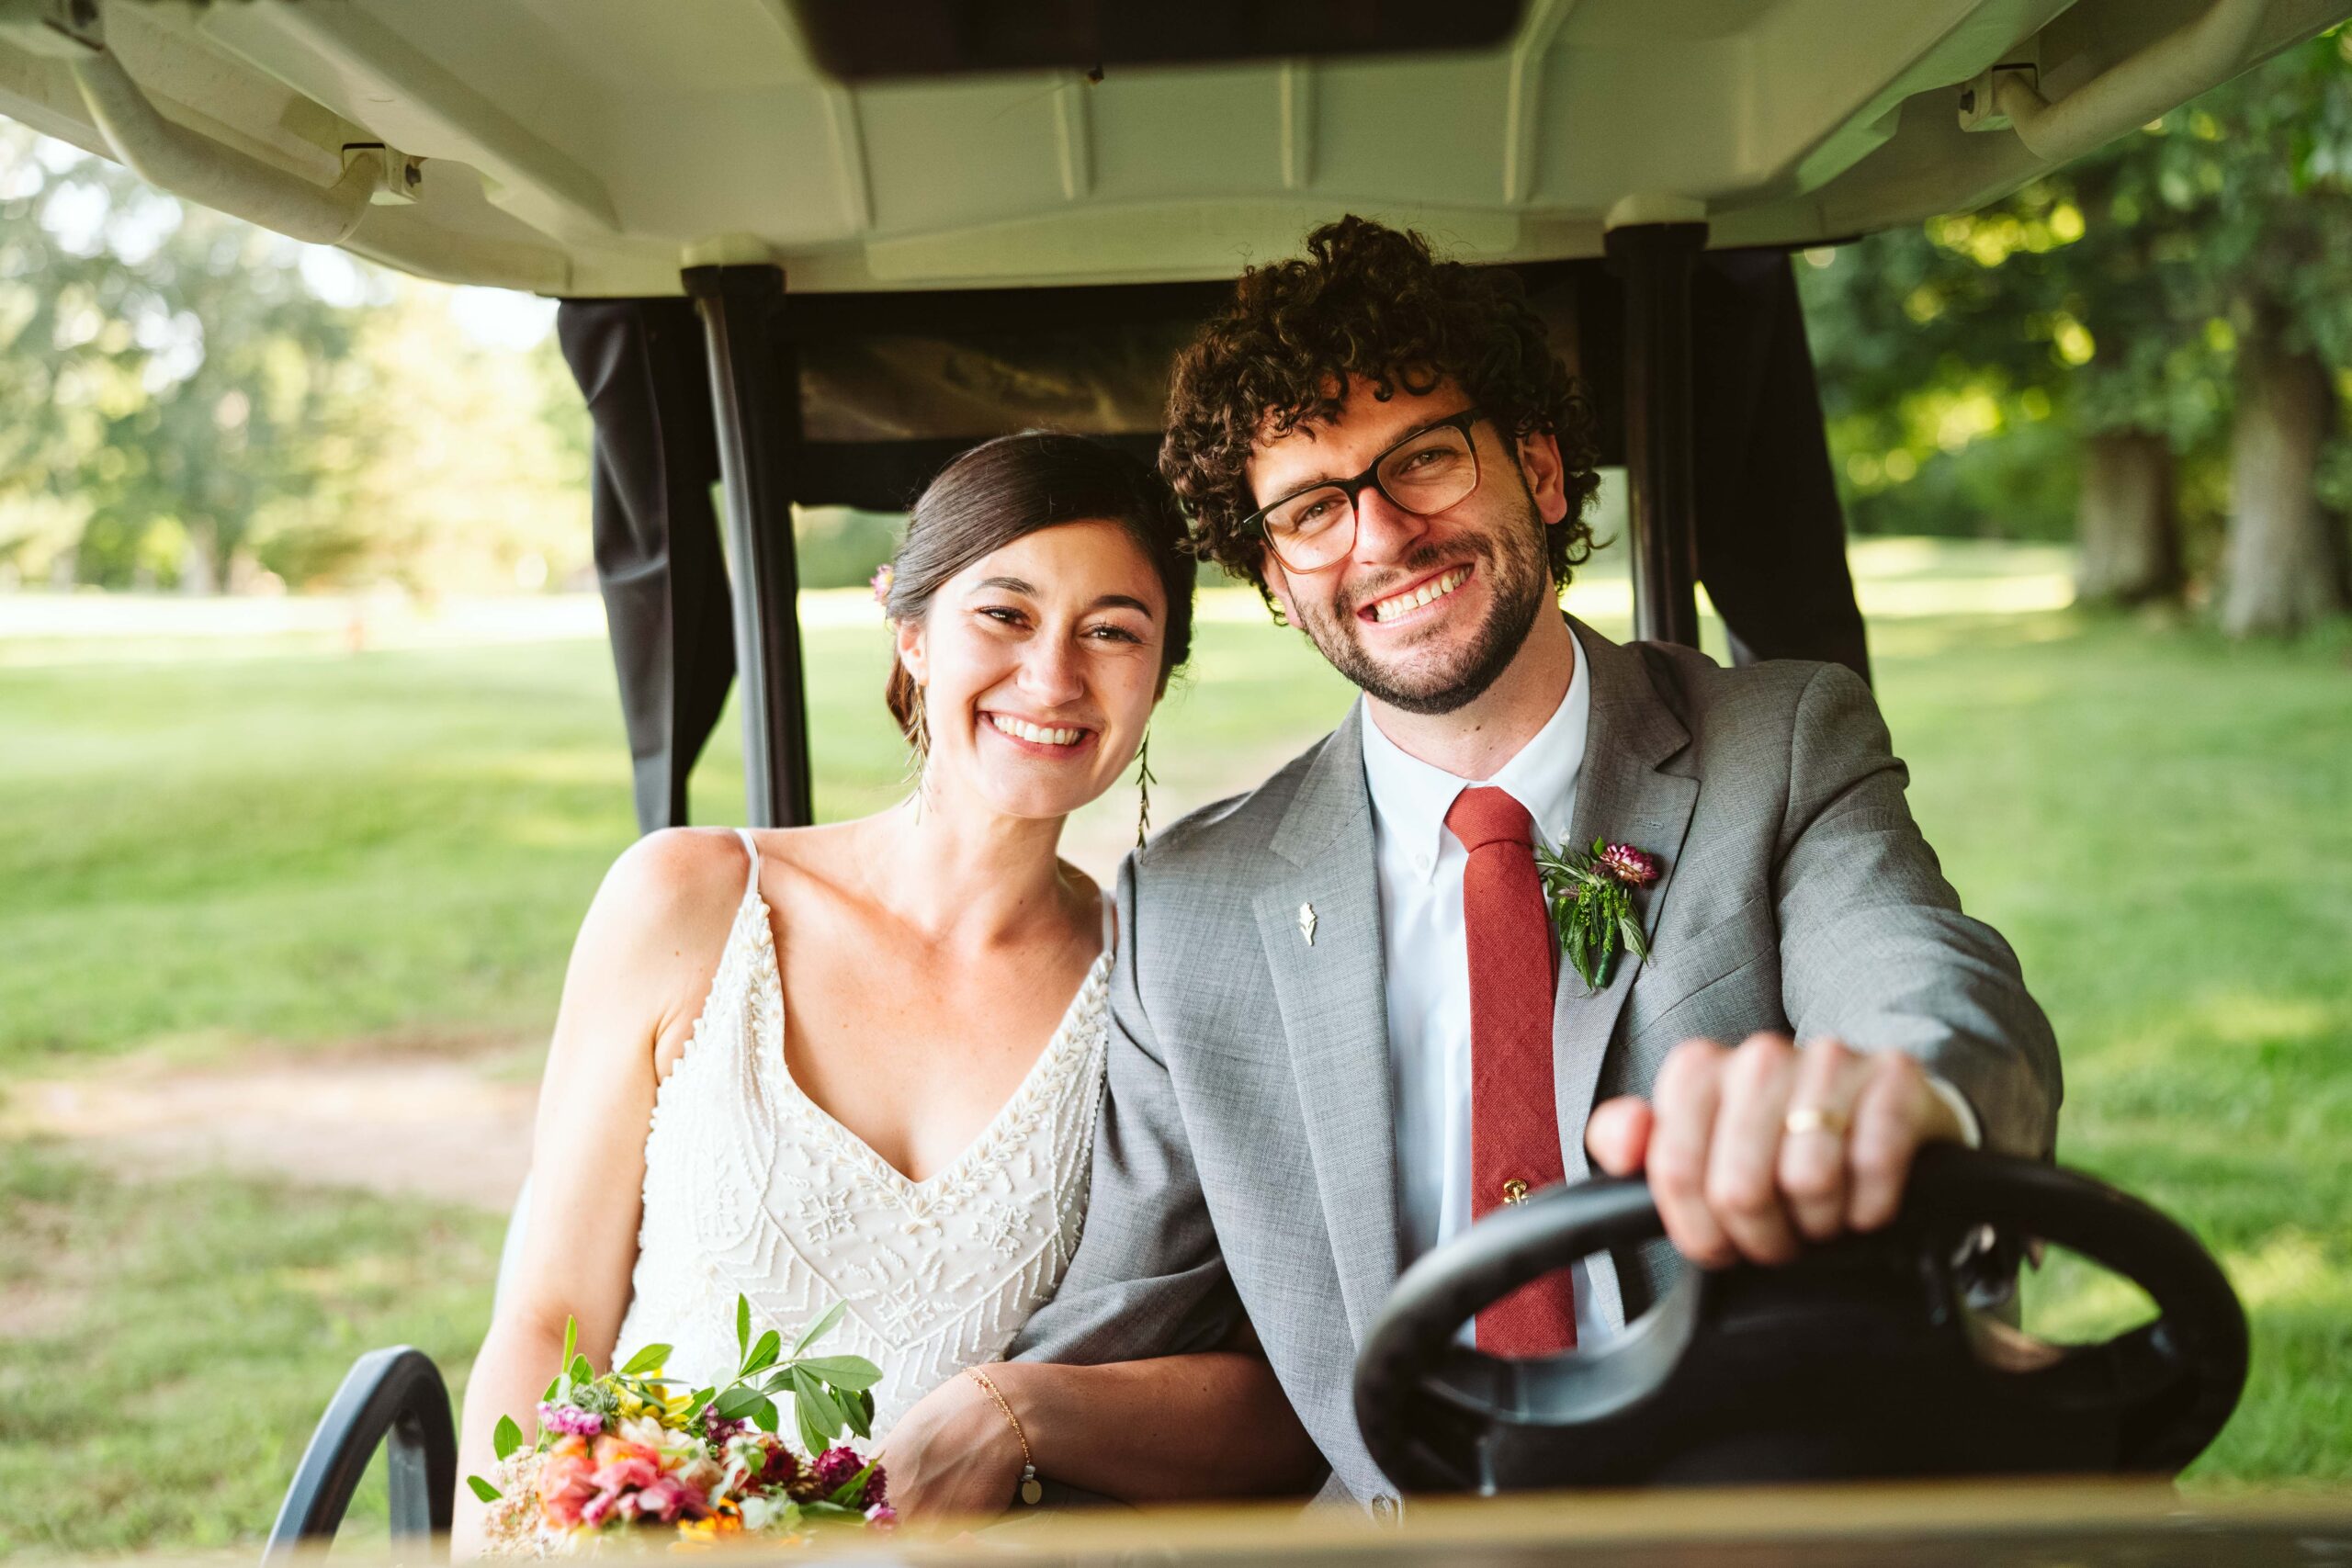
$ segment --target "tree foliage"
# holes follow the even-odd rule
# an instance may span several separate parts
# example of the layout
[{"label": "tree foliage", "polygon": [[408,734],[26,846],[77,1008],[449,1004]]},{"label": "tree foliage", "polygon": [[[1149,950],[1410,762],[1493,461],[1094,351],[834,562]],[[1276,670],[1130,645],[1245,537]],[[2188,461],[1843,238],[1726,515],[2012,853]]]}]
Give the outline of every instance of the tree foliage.
[{"label": "tree foliage", "polygon": [[[2352,293],[2342,287],[2343,258],[2352,254],[2352,35],[2331,33],[2304,44],[1985,209],[1875,236],[1802,269],[1831,429],[1860,526],[2054,533],[2070,509],[2073,443],[2111,433],[2155,437],[2181,458],[2186,511],[2215,524],[2247,494],[2224,499],[2232,423],[2256,404],[2244,389],[2248,372],[2281,355],[2316,359],[2324,389],[2352,369]],[[2332,405],[2312,488],[2329,508],[2352,501],[2352,446]],[[2068,484],[2047,483],[2050,462],[2062,463]]]},{"label": "tree foliage", "polygon": [[[391,578],[421,586],[534,584],[573,572],[587,558],[585,414],[551,341],[524,352],[488,349],[458,330],[447,307],[450,295],[154,193],[119,167],[0,121],[0,570],[116,586],[152,581],[205,591],[269,576],[291,584]],[[314,283],[320,272],[344,279],[331,299]]]}]

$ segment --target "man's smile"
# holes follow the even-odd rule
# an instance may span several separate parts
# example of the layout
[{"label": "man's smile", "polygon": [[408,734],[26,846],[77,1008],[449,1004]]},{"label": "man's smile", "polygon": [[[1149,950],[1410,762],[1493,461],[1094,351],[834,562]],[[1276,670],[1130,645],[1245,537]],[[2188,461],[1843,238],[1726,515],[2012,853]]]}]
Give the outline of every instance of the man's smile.
[{"label": "man's smile", "polygon": [[1389,626],[1453,593],[1470,577],[1473,568],[1466,563],[1443,570],[1358,609],[1358,618]]}]

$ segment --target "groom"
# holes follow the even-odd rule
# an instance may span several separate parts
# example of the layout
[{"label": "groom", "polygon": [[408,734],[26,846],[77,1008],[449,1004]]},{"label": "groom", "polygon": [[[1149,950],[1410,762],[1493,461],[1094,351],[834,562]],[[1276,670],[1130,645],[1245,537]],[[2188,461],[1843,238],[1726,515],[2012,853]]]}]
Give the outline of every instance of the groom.
[{"label": "groom", "polygon": [[[2060,1085],[2052,1037],[2002,939],[1963,914],[1905,805],[1905,774],[1865,685],[1843,667],[1788,662],[1726,671],[1682,647],[1614,644],[1557,611],[1557,594],[1591,547],[1589,409],[1509,278],[1433,260],[1419,237],[1351,218],[1310,235],[1308,258],[1254,270],[1178,364],[1162,462],[1212,555],[1257,586],[1363,694],[1340,727],[1250,795],[1202,810],[1163,832],[1122,869],[1108,1083],[1085,1236],[1057,1297],[1027,1324],[1017,1356],[1091,1364],[1217,1344],[1245,1314],[1341,1492],[1388,1514],[1395,1495],[1358,1437],[1350,1394],[1353,1358],[1402,1267],[1498,1207],[1558,1181],[1645,1170],[1671,1244],[1586,1261],[1478,1314],[1476,1343],[1501,1355],[1542,1355],[1616,1335],[1684,1266],[1786,1262],[1802,1246],[1892,1220],[1914,1152],[1939,1140],[2036,1156],[2051,1149]],[[1532,845],[1627,844],[1633,905],[1648,956],[1621,950],[1597,993],[1557,956]]]}]

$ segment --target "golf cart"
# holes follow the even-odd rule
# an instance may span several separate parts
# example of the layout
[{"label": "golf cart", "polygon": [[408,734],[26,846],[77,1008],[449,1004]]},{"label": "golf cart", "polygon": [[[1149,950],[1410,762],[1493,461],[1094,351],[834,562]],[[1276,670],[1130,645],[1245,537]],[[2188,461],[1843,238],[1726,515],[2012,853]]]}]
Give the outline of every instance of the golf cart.
[{"label": "golf cart", "polygon": [[[2352,0],[1319,0],[1156,8],[1088,0],[708,0],[651,7],[627,0],[0,0],[0,112],[128,165],[172,193],[426,276],[548,294],[595,428],[594,527],[644,829],[687,821],[686,774],[737,683],[751,825],[806,824],[814,813],[790,513],[796,504],[900,508],[956,450],[1001,432],[1047,423],[1152,450],[1170,355],[1247,264],[1289,254],[1307,228],[1350,210],[1422,229],[1459,258],[1516,270],[1595,398],[1605,460],[1626,468],[1637,637],[1695,644],[1702,581],[1738,659],[1803,656],[1868,667],[1788,253],[1985,202],[2351,14]],[[1383,1468],[1411,1493],[1956,1473],[1997,1451],[2007,1470],[2170,1472],[2220,1429],[2245,1378],[2245,1319],[2194,1239],[2121,1195],[2048,1168],[1958,1154],[1925,1166],[1902,1227],[1775,1275],[1724,1274],[1670,1295],[1607,1352],[1550,1363],[1493,1363],[1452,1345],[1471,1313],[1538,1272],[1657,1234],[1644,1190],[1608,1183],[1547,1193],[1418,1264],[1360,1351],[1359,1416]],[[321,1423],[272,1543],[331,1537],[371,1451],[389,1446],[396,1533],[446,1529],[455,1479],[447,1393],[428,1359],[401,1349],[365,1357]],[[2110,1345],[2064,1351],[2007,1329],[1951,1260],[1985,1225],[2068,1244],[2146,1286],[2163,1315]]]}]

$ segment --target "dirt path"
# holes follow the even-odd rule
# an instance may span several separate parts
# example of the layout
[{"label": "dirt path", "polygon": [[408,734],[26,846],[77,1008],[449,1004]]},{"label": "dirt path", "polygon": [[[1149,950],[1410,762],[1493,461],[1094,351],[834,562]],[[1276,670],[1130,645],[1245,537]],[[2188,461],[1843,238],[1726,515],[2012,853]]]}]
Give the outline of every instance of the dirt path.
[{"label": "dirt path", "polygon": [[204,1167],[469,1204],[497,1213],[508,1210],[526,1170],[537,1083],[512,1077],[513,1052],[476,1059],[394,1054],[366,1059],[342,1049],[314,1057],[272,1055],[210,1069],[159,1068],[129,1059],[98,1075],[13,1082],[0,1109],[0,1134],[49,1135],[128,1176],[163,1178]]},{"label": "dirt path", "polygon": [[[81,1075],[0,1083],[0,1135],[51,1136],[125,1176],[160,1178],[213,1168],[468,1204],[498,1213],[508,1211],[527,1170],[539,1049],[535,1043],[495,1040],[443,1042],[356,1040],[302,1051],[271,1050],[198,1068],[130,1056]],[[1063,852],[1107,886],[1134,839],[1135,794],[1129,784],[1074,818],[1064,838]],[[1159,823],[1265,776],[1296,749],[1288,743],[1193,778],[1182,768],[1155,795]]]}]

